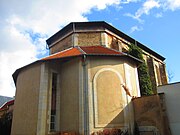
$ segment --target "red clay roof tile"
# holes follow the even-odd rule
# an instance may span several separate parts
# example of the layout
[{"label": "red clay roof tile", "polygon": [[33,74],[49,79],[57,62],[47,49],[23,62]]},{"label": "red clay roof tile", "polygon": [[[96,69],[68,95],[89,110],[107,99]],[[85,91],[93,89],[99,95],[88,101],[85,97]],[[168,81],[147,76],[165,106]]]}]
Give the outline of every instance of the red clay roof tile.
[{"label": "red clay roof tile", "polygon": [[68,57],[79,56],[84,54],[85,55],[124,55],[124,53],[108,48],[101,46],[76,46],[77,47],[67,49],[63,51],[56,53],[42,59],[40,60],[48,60],[62,58]]},{"label": "red clay roof tile", "polygon": [[99,55],[97,54],[101,55],[103,54],[106,55],[122,55],[124,54],[120,52],[106,47],[102,46],[91,46],[83,47],[84,46],[80,47],[86,54],[95,54]]},{"label": "red clay roof tile", "polygon": [[67,57],[78,56],[82,54],[78,48],[69,48],[71,49],[67,49],[63,51],[56,53],[42,59],[43,60],[47,60],[54,59],[63,58]]}]

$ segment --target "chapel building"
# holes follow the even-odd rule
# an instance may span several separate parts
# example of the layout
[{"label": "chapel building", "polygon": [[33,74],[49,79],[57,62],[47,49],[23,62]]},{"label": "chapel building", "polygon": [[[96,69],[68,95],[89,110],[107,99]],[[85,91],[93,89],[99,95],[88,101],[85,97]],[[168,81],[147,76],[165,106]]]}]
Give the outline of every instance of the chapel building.
[{"label": "chapel building", "polygon": [[51,135],[63,132],[73,132],[82,135],[89,135],[104,129],[110,129],[115,128],[123,131],[127,131],[132,134],[134,130],[134,113],[133,106],[131,102],[132,97],[140,97],[141,93],[139,88],[139,84],[137,68],[142,62],[142,61],[126,53],[129,49],[128,45],[133,44],[139,46],[143,51],[143,57],[147,64],[154,92],[156,93],[156,86],[167,83],[167,78],[165,64],[164,62],[165,58],[154,51],[105,22],[74,22],[69,24],[48,39],[47,38],[47,43],[50,53],[50,55],[21,68],[16,70],[13,76],[16,87],[16,98],[14,106],[14,110],[12,128],[12,135]]}]

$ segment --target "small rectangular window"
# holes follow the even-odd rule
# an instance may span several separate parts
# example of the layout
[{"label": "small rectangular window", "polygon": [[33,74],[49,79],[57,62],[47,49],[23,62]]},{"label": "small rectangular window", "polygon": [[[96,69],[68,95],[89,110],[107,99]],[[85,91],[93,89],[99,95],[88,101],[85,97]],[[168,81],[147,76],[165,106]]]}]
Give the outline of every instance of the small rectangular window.
[{"label": "small rectangular window", "polygon": [[51,131],[55,131],[56,127],[56,112],[57,114],[56,109],[56,104],[57,100],[56,102],[57,88],[57,73],[53,73],[52,76],[52,87],[51,92],[52,90],[51,101],[51,114],[50,125],[50,129]]}]

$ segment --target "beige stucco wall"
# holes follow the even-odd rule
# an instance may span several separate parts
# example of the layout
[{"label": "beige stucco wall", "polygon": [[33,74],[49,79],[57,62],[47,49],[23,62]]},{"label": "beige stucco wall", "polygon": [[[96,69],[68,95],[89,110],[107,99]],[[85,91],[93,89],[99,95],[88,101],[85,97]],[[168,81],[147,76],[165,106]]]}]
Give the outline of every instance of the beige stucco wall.
[{"label": "beige stucco wall", "polygon": [[79,132],[79,86],[79,74],[80,60],[78,59],[74,59],[72,60],[67,62],[62,65],[60,72],[60,130],[63,131],[74,131]]},{"label": "beige stucco wall", "polygon": [[129,105],[130,101],[131,100],[127,101],[128,96],[126,94],[124,90],[121,86],[122,82],[123,83],[127,84],[127,80],[125,79],[126,73],[124,72],[129,72],[127,73],[131,74],[131,78],[129,80],[129,84],[128,84],[132,89],[131,93],[135,95],[132,96],[138,96],[138,90],[136,76],[136,66],[132,64],[128,63],[126,63],[129,67],[125,66],[125,64],[126,60],[122,58],[98,57],[94,57],[89,60],[88,65],[89,68],[88,73],[89,83],[88,87],[89,95],[89,128],[91,133],[94,132],[101,130],[104,128],[133,128],[128,126],[132,126],[134,125],[129,125],[130,121],[133,121],[133,112],[132,105]]},{"label": "beige stucco wall", "polygon": [[51,94],[52,82],[51,77],[52,79],[52,73],[54,72],[58,74],[58,81],[57,96],[59,96],[57,99],[57,110],[59,114],[57,114],[56,125],[56,131],[60,132],[67,131],[77,132],[81,132],[79,128],[82,124],[80,116],[81,116],[83,112],[79,113],[79,98],[80,88],[82,91],[82,83],[82,79],[78,78],[81,76],[80,70],[82,66],[78,57],[77,59],[73,58],[75,59],[64,62],[60,61],[55,61],[44,63],[43,65],[39,64],[34,64],[24,69],[19,73],[17,81],[17,88],[15,106],[13,122],[12,131],[12,135],[24,135],[47,134],[51,134],[49,128],[50,124],[51,104]]},{"label": "beige stucco wall", "polygon": [[57,105],[57,112],[58,112],[56,121],[56,131],[61,132],[65,131],[72,132],[78,132],[82,135],[86,129],[86,133],[97,131],[104,128],[121,128],[123,127],[132,129],[133,125],[129,124],[133,121],[133,110],[131,105],[129,105],[131,98],[127,96],[125,91],[121,86],[123,83],[130,88],[130,93],[134,96],[138,96],[138,92],[136,66],[133,61],[124,58],[116,57],[94,57],[87,57],[87,58],[84,64],[81,57],[70,59],[65,61],[59,60],[49,62],[30,65],[29,67],[25,68],[19,73],[17,81],[17,89],[13,122],[12,131],[12,135],[29,134],[51,134],[49,131],[51,103],[51,87],[52,89],[51,81],[52,73],[54,72],[58,74]]},{"label": "beige stucco wall", "polygon": [[38,102],[40,78],[40,66],[39,64],[35,64],[31,66],[30,66],[19,73],[17,80],[16,89],[16,93],[15,98],[16,96],[14,107],[13,117],[12,128],[12,135],[35,135],[36,133],[37,128],[38,108]]}]

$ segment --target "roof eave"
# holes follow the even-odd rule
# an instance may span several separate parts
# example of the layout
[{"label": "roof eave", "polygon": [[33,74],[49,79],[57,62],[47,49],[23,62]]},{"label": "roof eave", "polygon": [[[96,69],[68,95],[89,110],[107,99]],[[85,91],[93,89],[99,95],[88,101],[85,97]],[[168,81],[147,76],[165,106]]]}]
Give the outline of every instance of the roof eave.
[{"label": "roof eave", "polygon": [[128,54],[84,54],[87,56],[104,56],[117,57],[126,57],[131,59],[137,63],[137,67],[138,66],[143,63],[143,61],[132,56]]},{"label": "roof eave", "polygon": [[16,86],[17,78],[19,73],[24,69],[28,67],[37,63],[40,63],[41,61],[42,60],[38,60],[36,61],[31,63],[20,68],[16,70],[15,71],[12,75],[14,83],[15,83],[15,87]]},{"label": "roof eave", "polygon": [[78,55],[76,56],[71,56],[59,58],[48,59],[46,60],[41,59],[29,64],[18,69],[12,74],[13,80],[15,84],[16,87],[17,78],[20,72],[24,69],[32,65],[39,63],[51,61],[56,60],[65,59],[69,59],[75,57],[81,56],[82,55]]}]

